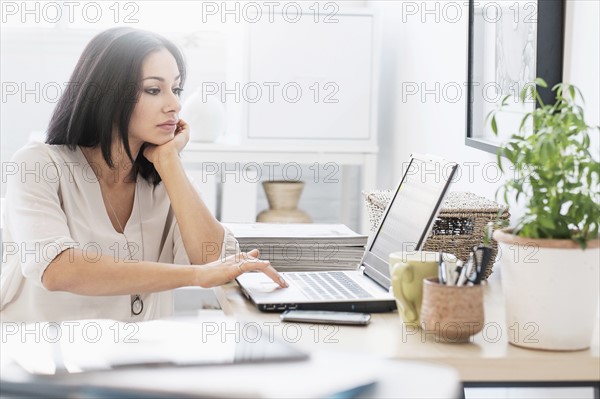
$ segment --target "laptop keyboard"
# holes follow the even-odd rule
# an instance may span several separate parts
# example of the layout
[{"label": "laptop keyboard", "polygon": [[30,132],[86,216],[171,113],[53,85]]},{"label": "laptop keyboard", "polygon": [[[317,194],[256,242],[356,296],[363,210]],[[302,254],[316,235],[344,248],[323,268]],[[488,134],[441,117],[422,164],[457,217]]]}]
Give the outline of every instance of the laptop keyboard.
[{"label": "laptop keyboard", "polygon": [[303,273],[300,272],[296,273],[288,273],[285,278],[291,280],[308,298],[316,300],[353,299],[371,298],[374,297],[361,287],[361,286],[351,279],[344,272],[335,272]]}]

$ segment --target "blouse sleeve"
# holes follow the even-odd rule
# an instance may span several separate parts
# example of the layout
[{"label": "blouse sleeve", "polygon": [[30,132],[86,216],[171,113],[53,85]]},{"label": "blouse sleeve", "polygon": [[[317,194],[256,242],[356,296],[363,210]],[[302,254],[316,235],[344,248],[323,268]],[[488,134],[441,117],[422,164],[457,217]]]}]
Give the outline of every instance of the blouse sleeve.
[{"label": "blouse sleeve", "polygon": [[19,150],[13,157],[10,163],[10,173],[5,173],[7,185],[6,198],[5,227],[14,241],[4,244],[8,250],[12,245],[11,256],[18,256],[24,277],[30,279],[43,288],[42,279],[43,273],[56,256],[68,248],[78,247],[78,243],[72,238],[67,222],[67,218],[61,206],[60,194],[59,190],[61,173],[65,172],[53,161],[46,146],[41,143],[31,143]]}]

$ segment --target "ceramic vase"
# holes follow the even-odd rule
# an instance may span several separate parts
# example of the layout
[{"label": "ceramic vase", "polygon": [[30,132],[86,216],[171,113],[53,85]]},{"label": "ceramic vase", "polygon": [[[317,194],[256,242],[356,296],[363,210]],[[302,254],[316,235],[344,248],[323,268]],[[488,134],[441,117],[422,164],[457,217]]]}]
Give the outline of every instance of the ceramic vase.
[{"label": "ceramic vase", "polygon": [[280,181],[267,181],[263,182],[263,186],[269,205],[269,210],[264,210],[257,215],[257,222],[280,223],[310,223],[311,219],[307,213],[297,208],[300,197],[304,187],[304,182],[298,181]]}]

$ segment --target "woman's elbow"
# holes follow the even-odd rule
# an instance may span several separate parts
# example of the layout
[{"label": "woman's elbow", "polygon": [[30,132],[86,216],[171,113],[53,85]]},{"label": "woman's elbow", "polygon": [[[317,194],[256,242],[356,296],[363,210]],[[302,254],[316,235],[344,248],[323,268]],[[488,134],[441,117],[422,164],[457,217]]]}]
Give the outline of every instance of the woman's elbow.
[{"label": "woman's elbow", "polygon": [[53,261],[46,269],[42,276],[42,284],[45,289],[52,292],[57,291],[64,291],[60,279],[54,271],[56,265],[53,265]]},{"label": "woman's elbow", "polygon": [[69,291],[67,275],[68,275],[67,270],[65,270],[64,260],[71,258],[68,254],[64,256],[67,252],[72,251],[72,249],[67,249],[53,259],[43,273],[41,281],[45,289],[49,291]]}]

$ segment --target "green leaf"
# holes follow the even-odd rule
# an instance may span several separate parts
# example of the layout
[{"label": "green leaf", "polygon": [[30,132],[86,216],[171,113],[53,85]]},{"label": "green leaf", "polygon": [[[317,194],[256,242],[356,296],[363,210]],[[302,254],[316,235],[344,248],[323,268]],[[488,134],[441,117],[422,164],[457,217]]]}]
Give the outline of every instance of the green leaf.
[{"label": "green leaf", "polygon": [[519,97],[519,101],[524,104],[528,93],[531,91],[535,90],[535,86],[533,86],[530,84],[525,84],[525,85],[521,91]]},{"label": "green leaf", "polygon": [[545,80],[539,77],[535,79],[534,82],[537,86],[540,86],[544,88],[547,88],[547,84]]},{"label": "green leaf", "polygon": [[[527,113],[522,119],[521,123],[519,127],[519,132],[523,132],[523,129],[527,121],[531,116],[532,118],[532,113]],[[520,136],[513,136],[517,139],[519,139],[522,137]]]},{"label": "green leaf", "polygon": [[499,167],[500,172],[504,173],[501,156],[502,154],[502,149],[499,148],[496,154],[498,169]]},{"label": "green leaf", "polygon": [[[515,233],[525,237],[558,238],[569,238],[583,242],[598,237],[600,230],[600,164],[590,152],[590,130],[585,121],[583,107],[577,102],[584,98],[577,87],[562,83],[555,85],[552,89],[556,94],[554,103],[543,104],[536,87],[548,87],[544,79],[538,79],[525,86],[520,94],[520,99],[523,103],[528,94],[540,104],[521,119],[519,129],[497,152],[496,156],[499,168],[504,175],[505,181],[496,192],[496,197],[502,195],[507,206],[510,197],[525,207],[524,215],[515,222]],[[490,121],[495,136],[501,134],[495,112]],[[531,117],[533,133],[525,132],[525,126]],[[498,108],[508,104],[505,97]],[[596,127],[592,130],[595,136],[600,129]]]},{"label": "green leaf", "polygon": [[582,103],[585,103],[585,99],[582,93],[579,88],[575,87],[577,86],[572,86],[578,94],[581,99]]},{"label": "green leaf", "polygon": [[570,85],[569,87],[569,91],[570,95],[573,100],[575,99],[575,90],[574,86]]},{"label": "green leaf", "polygon": [[584,134],[582,142],[583,147],[587,149],[590,145],[590,140],[589,135],[585,134]]}]

